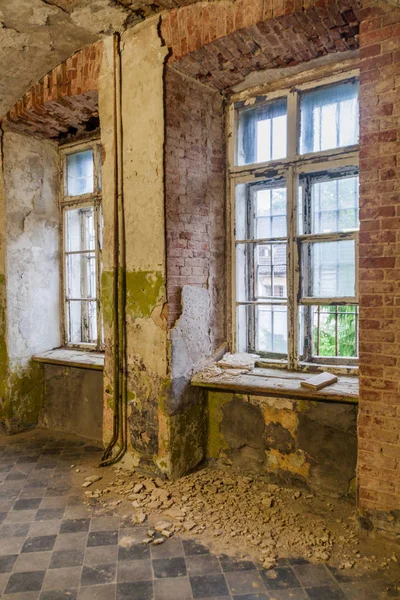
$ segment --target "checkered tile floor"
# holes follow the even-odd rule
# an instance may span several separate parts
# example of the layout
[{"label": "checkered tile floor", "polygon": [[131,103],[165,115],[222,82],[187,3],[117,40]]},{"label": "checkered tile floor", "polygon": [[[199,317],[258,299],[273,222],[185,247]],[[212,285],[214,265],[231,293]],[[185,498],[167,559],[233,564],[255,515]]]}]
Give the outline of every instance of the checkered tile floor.
[{"label": "checkered tile floor", "polygon": [[100,457],[100,449],[82,440],[70,440],[36,434],[29,438],[9,438],[0,440],[0,595],[6,600],[195,600],[204,598],[218,600],[371,600],[398,597],[398,592],[388,591],[386,582],[376,577],[368,581],[354,580],[323,565],[312,565],[303,560],[282,561],[275,570],[265,571],[252,562],[235,560],[226,556],[215,556],[196,541],[175,537],[158,546],[150,547],[142,543],[147,528],[130,527],[121,516],[99,516],[98,509],[86,507],[82,502],[82,488],[77,485],[71,463],[94,465]]}]

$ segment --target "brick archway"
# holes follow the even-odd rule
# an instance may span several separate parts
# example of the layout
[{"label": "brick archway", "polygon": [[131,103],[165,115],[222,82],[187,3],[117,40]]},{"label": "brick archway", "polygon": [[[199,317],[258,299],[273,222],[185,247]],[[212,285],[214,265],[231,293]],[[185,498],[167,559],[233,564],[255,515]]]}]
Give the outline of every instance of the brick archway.
[{"label": "brick archway", "polygon": [[46,75],[36,84],[29,89],[25,94],[12,108],[2,121],[6,128],[52,139],[56,139],[64,136],[69,133],[81,133],[87,130],[87,122],[95,124],[98,117],[98,94],[97,89],[102,57],[102,43],[98,42],[81,49]]}]

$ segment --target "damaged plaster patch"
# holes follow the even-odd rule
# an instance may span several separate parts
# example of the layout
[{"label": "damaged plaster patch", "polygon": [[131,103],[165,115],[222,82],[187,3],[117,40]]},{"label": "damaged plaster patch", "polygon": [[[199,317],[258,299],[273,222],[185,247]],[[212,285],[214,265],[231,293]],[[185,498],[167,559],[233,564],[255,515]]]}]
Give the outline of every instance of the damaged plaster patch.
[{"label": "damaged plaster patch", "polygon": [[84,28],[91,33],[95,35],[99,33],[105,34],[109,34],[115,31],[121,31],[130,13],[127,9],[121,6],[117,6],[108,0],[93,0],[90,3],[79,6],[71,12],[71,17],[74,23],[80,27]]},{"label": "damaged plaster patch", "polygon": [[172,380],[182,378],[189,379],[194,372],[204,366],[207,358],[211,356],[212,348],[210,334],[210,300],[208,291],[206,289],[192,286],[183,286],[182,291],[182,313],[171,332],[172,358]]}]

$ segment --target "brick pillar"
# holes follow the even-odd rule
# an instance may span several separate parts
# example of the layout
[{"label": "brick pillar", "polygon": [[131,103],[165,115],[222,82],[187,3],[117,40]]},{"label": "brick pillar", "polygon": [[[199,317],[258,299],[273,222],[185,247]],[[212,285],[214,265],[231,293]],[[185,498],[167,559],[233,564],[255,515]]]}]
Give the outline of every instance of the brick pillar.
[{"label": "brick pillar", "polygon": [[358,432],[359,440],[358,473],[360,521],[364,527],[400,531],[400,223],[400,9],[387,2],[364,0],[361,15],[360,50],[360,132],[360,316],[360,398]]}]

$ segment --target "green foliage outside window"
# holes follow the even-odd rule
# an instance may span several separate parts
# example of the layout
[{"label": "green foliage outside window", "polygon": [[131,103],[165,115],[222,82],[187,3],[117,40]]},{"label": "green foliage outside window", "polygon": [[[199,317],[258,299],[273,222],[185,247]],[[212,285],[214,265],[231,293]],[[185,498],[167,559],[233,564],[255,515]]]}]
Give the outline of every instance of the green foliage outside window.
[{"label": "green foliage outside window", "polygon": [[[357,357],[356,332],[356,323],[357,315],[355,306],[328,306],[320,308],[319,347],[318,352],[318,339],[317,308],[314,314],[314,354],[318,356],[324,356],[329,357],[333,356],[348,357]],[[337,354],[336,351],[336,328],[338,337],[337,346]]]}]

